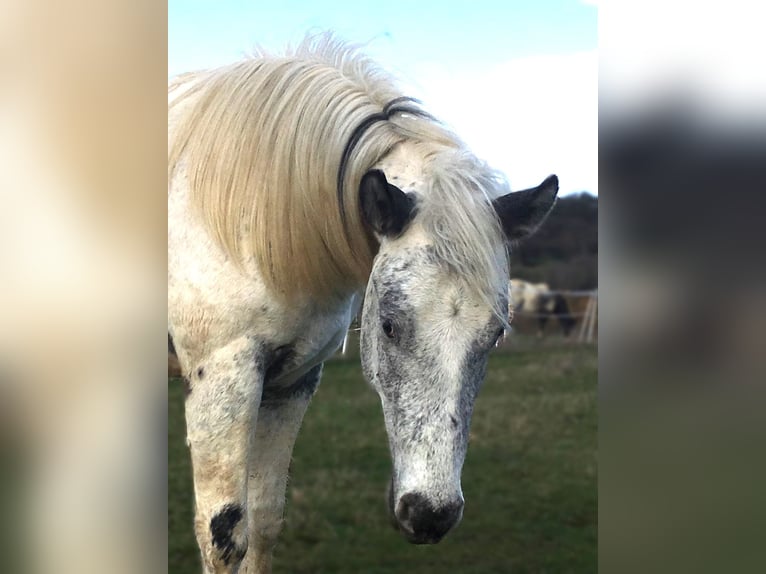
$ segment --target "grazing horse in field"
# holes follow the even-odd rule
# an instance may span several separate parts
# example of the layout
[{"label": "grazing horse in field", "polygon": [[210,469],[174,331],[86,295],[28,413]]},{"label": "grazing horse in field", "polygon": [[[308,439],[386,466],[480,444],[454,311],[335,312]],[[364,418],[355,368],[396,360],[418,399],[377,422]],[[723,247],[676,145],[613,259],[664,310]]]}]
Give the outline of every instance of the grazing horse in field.
[{"label": "grazing horse in field", "polygon": [[229,66],[181,76],[169,85],[168,329],[187,383],[186,418],[196,501],[195,531],[206,572],[270,573],[272,551],[281,528],[288,467],[294,442],[307,406],[320,381],[323,361],[337,351],[365,293],[361,329],[361,357],[364,375],[380,397],[394,467],[388,497],[391,518],[404,537],[412,543],[437,543],[461,518],[464,504],[460,480],[474,401],[484,378],[488,355],[506,324],[508,262],[507,243],[532,233],[557,200],[558,180],[551,175],[539,187],[511,193],[501,176],[471,154],[461,141],[413,100],[402,96],[390,78],[359,52],[327,34],[308,39],[286,55],[260,54]]},{"label": "grazing horse in field", "polygon": [[535,317],[538,325],[538,337],[542,337],[545,328],[550,317],[556,317],[565,337],[569,336],[576,322],[570,311],[569,303],[561,293],[553,292],[546,283],[533,283],[518,279],[511,279],[509,283],[509,317],[516,313],[521,314],[525,313]]}]

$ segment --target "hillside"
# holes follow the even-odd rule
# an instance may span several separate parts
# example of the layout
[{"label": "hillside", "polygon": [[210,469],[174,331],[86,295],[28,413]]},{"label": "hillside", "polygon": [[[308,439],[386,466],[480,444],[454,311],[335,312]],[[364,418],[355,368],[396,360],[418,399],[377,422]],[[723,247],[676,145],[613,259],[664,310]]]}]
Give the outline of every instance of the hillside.
[{"label": "hillside", "polygon": [[547,282],[552,289],[584,290],[597,288],[598,283],[597,257],[598,253],[598,197],[584,192],[562,197],[540,229],[531,237],[512,248],[511,264],[512,276],[535,282]]}]

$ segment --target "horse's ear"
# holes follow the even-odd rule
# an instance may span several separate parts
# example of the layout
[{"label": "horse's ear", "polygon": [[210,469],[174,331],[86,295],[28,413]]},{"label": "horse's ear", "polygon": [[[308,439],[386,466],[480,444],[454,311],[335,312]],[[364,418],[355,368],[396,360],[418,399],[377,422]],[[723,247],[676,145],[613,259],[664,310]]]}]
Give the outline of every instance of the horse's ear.
[{"label": "horse's ear", "polygon": [[544,220],[555,204],[559,185],[557,176],[551,175],[544,180],[539,186],[521,191],[512,192],[493,200],[493,206],[501,222],[508,240],[519,240],[532,234]]},{"label": "horse's ear", "polygon": [[371,170],[364,175],[361,181],[359,194],[361,211],[364,220],[374,232],[382,236],[393,237],[399,236],[414,216],[415,212],[415,204],[414,197],[405,193],[397,187],[388,183],[383,172],[379,170]]}]

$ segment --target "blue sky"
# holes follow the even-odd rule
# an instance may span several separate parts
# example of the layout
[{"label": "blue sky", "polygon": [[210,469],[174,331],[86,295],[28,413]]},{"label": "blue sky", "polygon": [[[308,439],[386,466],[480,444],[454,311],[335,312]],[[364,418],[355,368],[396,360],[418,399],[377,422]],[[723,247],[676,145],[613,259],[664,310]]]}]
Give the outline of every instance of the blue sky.
[{"label": "blue sky", "polygon": [[168,61],[169,75],[224,64],[242,57],[256,43],[274,50],[298,41],[308,30],[331,29],[349,41],[367,44],[366,51],[398,76],[407,93],[421,98],[434,113],[452,126],[476,153],[506,173],[513,189],[535,185],[551,172],[560,176],[562,194],[584,190],[597,194],[597,9],[588,2],[573,0],[480,0],[456,2],[424,0],[355,1],[287,0],[279,2],[169,0]]}]

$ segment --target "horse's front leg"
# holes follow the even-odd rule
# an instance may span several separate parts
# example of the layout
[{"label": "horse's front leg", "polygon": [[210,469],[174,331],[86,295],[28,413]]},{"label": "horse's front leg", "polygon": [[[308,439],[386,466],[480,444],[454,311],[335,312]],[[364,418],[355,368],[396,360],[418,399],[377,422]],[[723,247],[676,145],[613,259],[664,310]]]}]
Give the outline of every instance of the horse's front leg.
[{"label": "horse's front leg", "polygon": [[318,365],[286,390],[278,391],[265,388],[258,415],[258,423],[251,448],[248,493],[249,546],[245,561],[247,574],[270,574],[273,550],[282,527],[288,471],[294,444],[307,407],[321,377],[322,365]]},{"label": "horse's front leg", "polygon": [[254,431],[262,387],[263,373],[257,346],[251,339],[243,337],[212,353],[200,363],[192,366],[188,374],[190,391],[186,400],[187,440],[191,451],[196,505],[195,531],[206,573],[236,574],[247,549],[247,466],[250,441]]}]

